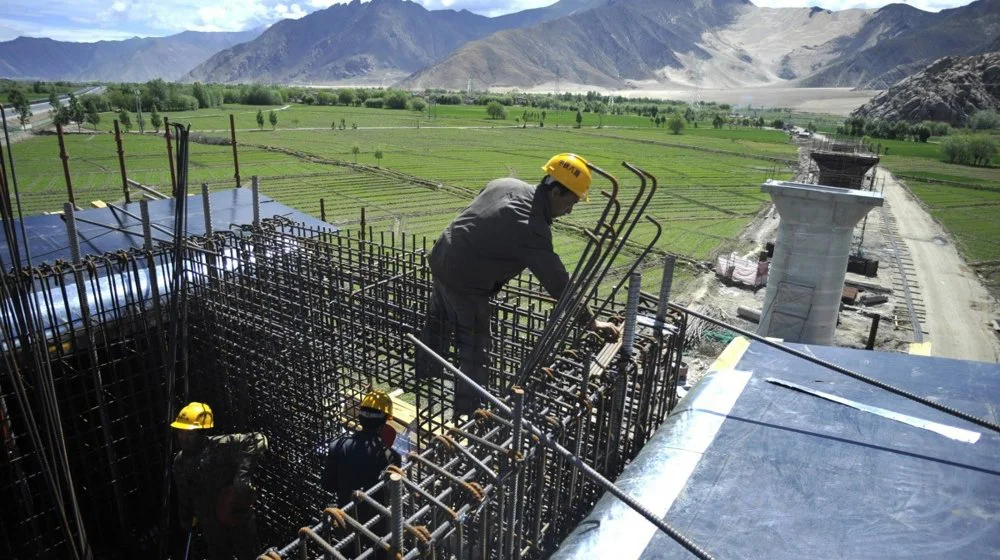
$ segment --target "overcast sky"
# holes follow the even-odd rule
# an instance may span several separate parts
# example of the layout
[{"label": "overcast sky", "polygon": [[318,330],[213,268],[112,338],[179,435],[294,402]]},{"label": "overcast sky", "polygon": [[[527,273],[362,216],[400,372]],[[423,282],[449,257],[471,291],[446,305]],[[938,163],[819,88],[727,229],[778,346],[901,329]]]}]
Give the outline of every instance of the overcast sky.
[{"label": "overcast sky", "polygon": [[[298,18],[336,3],[330,0],[101,0],[0,0],[0,42],[21,36],[46,37],[67,41],[90,41],[123,39],[132,37],[163,36],[187,30],[212,31],[239,31],[271,24],[284,18]],[[476,13],[491,16],[552,4],[554,0],[416,0],[429,9],[467,9]],[[884,0],[753,0],[758,6],[789,7],[816,5],[835,10],[850,8],[875,8],[891,3]],[[921,9],[933,11],[969,4],[971,0],[909,0],[909,4]]]}]

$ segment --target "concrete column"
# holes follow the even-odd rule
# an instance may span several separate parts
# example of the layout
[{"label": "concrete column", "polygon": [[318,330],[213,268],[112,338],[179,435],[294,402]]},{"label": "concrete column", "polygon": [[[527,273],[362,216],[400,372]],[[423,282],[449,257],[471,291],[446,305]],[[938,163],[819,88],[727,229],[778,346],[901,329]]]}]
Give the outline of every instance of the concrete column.
[{"label": "concrete column", "polygon": [[829,345],[833,343],[854,225],[872,208],[883,205],[883,196],[878,193],[807,184],[769,180],[762,187],[762,191],[770,194],[780,216],[777,240],[769,274],[758,334],[781,338],[785,341]]}]

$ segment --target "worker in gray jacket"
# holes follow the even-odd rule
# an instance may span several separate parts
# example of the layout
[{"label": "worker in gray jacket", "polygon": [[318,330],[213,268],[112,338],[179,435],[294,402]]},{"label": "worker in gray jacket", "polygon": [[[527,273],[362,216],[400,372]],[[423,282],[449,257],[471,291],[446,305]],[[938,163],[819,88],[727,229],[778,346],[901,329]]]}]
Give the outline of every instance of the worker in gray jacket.
[{"label": "worker in gray jacket", "polygon": [[[487,385],[490,344],[490,297],[527,267],[551,296],[558,299],[568,284],[569,276],[559,256],[554,252],[551,228],[553,220],[570,213],[577,202],[587,199],[592,176],[587,162],[576,154],[564,153],[552,157],[543,168],[545,175],[537,186],[512,178],[497,179],[489,183],[470,205],[444,231],[432,249],[429,259],[433,280],[433,293],[429,302],[427,322],[421,334],[422,342],[439,354],[443,353],[454,333],[460,370],[481,385]],[[456,380],[454,408],[455,415],[471,414],[481,403],[481,399],[470,386]],[[417,352],[417,378],[441,377],[442,368],[421,352]],[[596,319],[586,307],[580,317],[594,330],[606,336],[619,333],[615,325]]]}]

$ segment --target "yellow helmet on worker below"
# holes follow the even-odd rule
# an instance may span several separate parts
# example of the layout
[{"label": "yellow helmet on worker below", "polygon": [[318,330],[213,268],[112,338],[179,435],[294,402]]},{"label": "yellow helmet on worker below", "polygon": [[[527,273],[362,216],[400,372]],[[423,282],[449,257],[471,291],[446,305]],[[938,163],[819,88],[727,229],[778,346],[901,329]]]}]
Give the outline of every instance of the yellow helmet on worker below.
[{"label": "yellow helmet on worker below", "polygon": [[187,430],[208,429],[214,427],[214,416],[212,410],[207,404],[196,402],[191,402],[180,411],[175,421],[171,423],[171,427],[182,430]]},{"label": "yellow helmet on worker below", "polygon": [[589,201],[588,193],[592,179],[591,172],[585,159],[575,154],[569,153],[563,153],[552,157],[541,170],[577,195],[580,200]]},{"label": "yellow helmet on worker below", "polygon": [[392,416],[393,408],[393,403],[391,397],[383,391],[379,390],[372,390],[363,397],[361,403],[361,414],[366,413],[365,408],[385,414],[387,418]]}]

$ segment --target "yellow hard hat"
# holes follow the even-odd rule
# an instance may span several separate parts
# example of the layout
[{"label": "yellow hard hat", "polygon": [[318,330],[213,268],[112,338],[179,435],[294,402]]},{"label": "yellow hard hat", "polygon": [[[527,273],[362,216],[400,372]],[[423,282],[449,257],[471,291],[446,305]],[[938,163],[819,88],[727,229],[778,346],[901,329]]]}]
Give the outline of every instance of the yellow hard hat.
[{"label": "yellow hard hat", "polygon": [[171,427],[182,430],[187,430],[208,429],[214,427],[214,416],[211,409],[207,404],[196,402],[191,402],[180,411],[175,421],[171,423]]},{"label": "yellow hard hat", "polygon": [[372,390],[365,395],[361,402],[361,414],[364,414],[366,409],[377,411],[387,416],[387,418],[392,416],[393,406],[391,397],[383,391],[379,390]]},{"label": "yellow hard hat", "polygon": [[589,201],[588,193],[592,179],[591,172],[585,159],[575,154],[569,153],[563,153],[552,157],[541,170],[577,195],[578,199],[585,201]]}]

